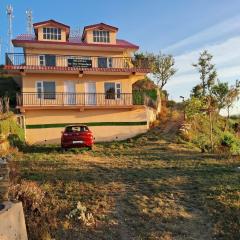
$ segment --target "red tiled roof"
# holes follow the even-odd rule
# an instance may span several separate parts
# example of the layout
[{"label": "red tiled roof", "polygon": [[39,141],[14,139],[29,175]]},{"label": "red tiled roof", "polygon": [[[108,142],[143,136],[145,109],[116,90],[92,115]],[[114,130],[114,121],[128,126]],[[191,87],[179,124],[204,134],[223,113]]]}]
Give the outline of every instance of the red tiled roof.
[{"label": "red tiled roof", "polygon": [[85,68],[67,67],[48,66],[32,66],[10,65],[6,65],[5,64],[4,69],[9,70],[19,70],[23,69],[36,70],[49,70],[66,71],[64,72],[73,71],[94,71],[113,72],[136,72],[143,73],[147,73],[151,70],[148,68],[135,68],[137,67],[129,68],[100,68],[96,67],[90,68]]},{"label": "red tiled roof", "polygon": [[103,28],[113,30],[118,31],[118,28],[104,23],[99,23],[97,24],[89,25],[84,27],[82,35],[82,39],[86,38],[85,37],[85,33],[86,35],[85,31],[88,29],[95,28]]},{"label": "red tiled roof", "polygon": [[57,25],[59,25],[63,27],[71,29],[70,28],[70,26],[64,24],[56,21],[52,19],[49,20],[40,22],[38,22],[33,24],[33,28],[34,27],[45,24],[49,23],[53,23]]},{"label": "red tiled roof", "polygon": [[66,42],[48,41],[42,41],[36,40],[34,35],[24,34],[17,36],[16,39],[14,39],[12,40],[13,44],[24,43],[36,43],[47,44],[66,45],[87,46],[100,47],[108,47],[115,48],[113,47],[120,48],[127,48],[136,49],[140,48],[138,46],[127,41],[118,39],[116,40],[116,44],[111,44],[91,43],[87,43],[82,41],[80,37],[70,37],[68,41]]},{"label": "red tiled roof", "polygon": [[15,40],[35,40],[35,35],[29,34],[20,34],[22,35],[18,35]]},{"label": "red tiled roof", "polygon": [[103,27],[108,28],[114,30],[118,30],[118,28],[104,23],[100,23],[96,24],[90,25],[85,26],[83,32],[87,29],[98,27]]}]

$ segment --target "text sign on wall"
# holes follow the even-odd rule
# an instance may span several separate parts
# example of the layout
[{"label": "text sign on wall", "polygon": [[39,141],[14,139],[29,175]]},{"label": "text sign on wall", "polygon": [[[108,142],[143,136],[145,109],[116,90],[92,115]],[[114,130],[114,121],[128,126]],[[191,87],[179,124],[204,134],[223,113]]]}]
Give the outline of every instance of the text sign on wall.
[{"label": "text sign on wall", "polygon": [[68,67],[72,67],[87,68],[92,68],[92,61],[91,59],[77,58],[69,58],[68,61]]}]

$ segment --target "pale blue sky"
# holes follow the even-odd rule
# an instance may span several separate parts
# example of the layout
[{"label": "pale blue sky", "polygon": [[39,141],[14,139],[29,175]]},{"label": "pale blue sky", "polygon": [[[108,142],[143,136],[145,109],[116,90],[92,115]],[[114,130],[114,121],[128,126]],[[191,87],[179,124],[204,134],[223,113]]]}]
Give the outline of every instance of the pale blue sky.
[{"label": "pale blue sky", "polygon": [[[6,51],[7,43],[7,28],[6,5],[12,3],[14,10],[14,20],[13,24],[14,36],[26,32],[26,19],[25,12],[29,7],[33,12],[34,22],[50,19],[54,19],[69,25],[74,28],[80,28],[82,30],[85,25],[103,22],[119,27],[119,31],[118,38],[128,40],[139,45],[141,51],[156,52],[162,51],[165,53],[170,53],[175,55],[178,72],[166,88],[170,93],[171,98],[178,99],[180,95],[188,96],[191,89],[199,81],[197,75],[191,65],[191,63],[196,62],[200,51],[207,48],[214,56],[214,62],[216,63],[220,80],[228,81],[232,84],[236,79],[240,79],[240,0],[203,0],[199,1],[195,0],[123,0],[119,1],[107,0],[93,0],[89,1],[75,0],[68,1],[58,0],[43,0],[39,1],[21,0],[0,0],[0,36],[3,41],[2,53]],[[239,109],[234,110],[240,112],[240,104],[235,106]],[[3,63],[3,53],[0,62]]]}]

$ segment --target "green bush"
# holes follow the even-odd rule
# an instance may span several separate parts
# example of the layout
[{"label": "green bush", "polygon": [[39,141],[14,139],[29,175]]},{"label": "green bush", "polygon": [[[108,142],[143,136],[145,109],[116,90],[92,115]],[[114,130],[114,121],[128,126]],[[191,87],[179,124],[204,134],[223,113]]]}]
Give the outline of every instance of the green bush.
[{"label": "green bush", "polygon": [[157,89],[150,89],[148,90],[134,90],[133,93],[133,103],[136,105],[142,105],[144,102],[144,96],[148,96],[151,100],[156,101],[157,99],[158,94],[157,93]]},{"label": "green bush", "polygon": [[158,96],[157,91],[157,89],[152,89],[150,90],[146,90],[144,91],[146,95],[152,99],[152,100],[156,101]]},{"label": "green bush", "polygon": [[201,99],[193,97],[192,98],[186,101],[185,104],[185,109],[187,117],[190,119],[200,114],[202,114],[202,109],[206,108],[204,103]]},{"label": "green bush", "polygon": [[240,139],[235,136],[235,135],[230,132],[224,132],[222,135],[221,141],[221,145],[227,147],[229,149],[230,153],[235,154],[240,154]]},{"label": "green bush", "polygon": [[201,149],[202,152],[206,152],[210,151],[211,147],[211,144],[209,136],[203,133],[201,133],[194,135],[194,137],[192,139],[192,143],[197,147],[200,149]]},{"label": "green bush", "polygon": [[11,114],[9,117],[3,120],[0,120],[0,135],[6,136],[11,146],[22,147],[24,143],[24,129],[21,128],[18,124],[15,119]]}]

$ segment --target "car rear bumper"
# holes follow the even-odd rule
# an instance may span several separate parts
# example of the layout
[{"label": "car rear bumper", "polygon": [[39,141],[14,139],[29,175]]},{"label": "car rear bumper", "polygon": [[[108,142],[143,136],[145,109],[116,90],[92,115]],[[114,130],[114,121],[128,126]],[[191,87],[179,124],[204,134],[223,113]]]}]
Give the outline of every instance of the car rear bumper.
[{"label": "car rear bumper", "polygon": [[87,147],[92,147],[93,143],[93,141],[91,141],[87,142],[87,141],[83,143],[76,143],[78,144],[71,142],[73,141],[65,142],[62,141],[61,144],[62,148],[72,148]]}]

